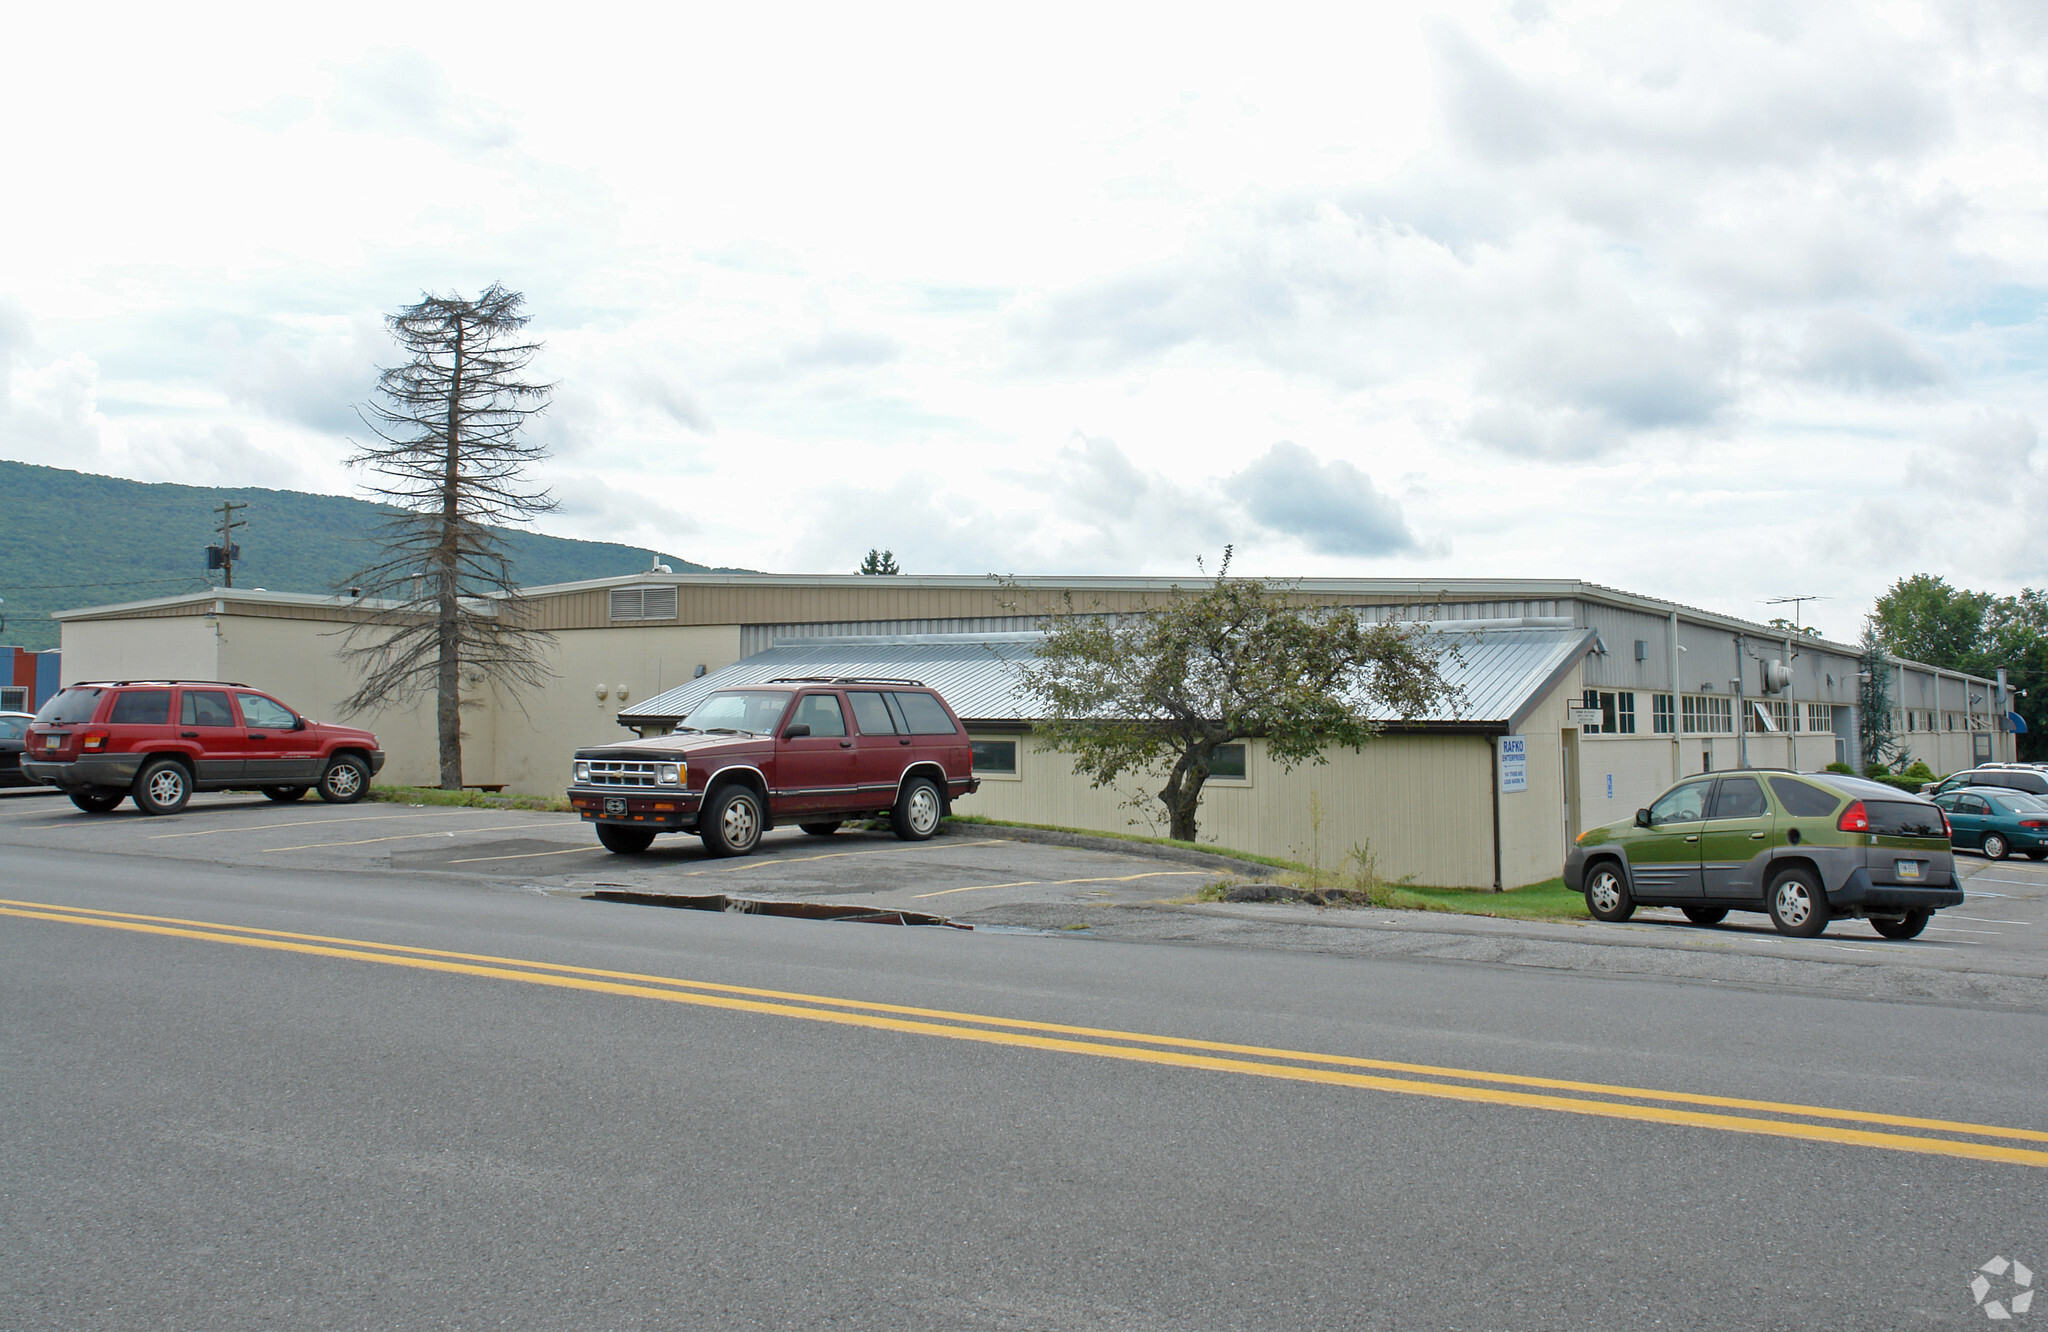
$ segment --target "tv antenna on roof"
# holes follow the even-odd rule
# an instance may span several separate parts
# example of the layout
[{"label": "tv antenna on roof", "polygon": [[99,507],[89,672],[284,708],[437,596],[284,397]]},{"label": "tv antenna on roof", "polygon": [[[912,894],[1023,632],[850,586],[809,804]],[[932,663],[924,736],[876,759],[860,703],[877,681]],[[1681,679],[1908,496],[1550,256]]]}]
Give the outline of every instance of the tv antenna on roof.
[{"label": "tv antenna on roof", "polygon": [[1763,604],[1772,605],[1793,604],[1794,608],[1793,622],[1795,630],[1799,629],[1801,609],[1804,602],[1831,599],[1829,597],[1814,595],[1786,596],[1769,599]]}]

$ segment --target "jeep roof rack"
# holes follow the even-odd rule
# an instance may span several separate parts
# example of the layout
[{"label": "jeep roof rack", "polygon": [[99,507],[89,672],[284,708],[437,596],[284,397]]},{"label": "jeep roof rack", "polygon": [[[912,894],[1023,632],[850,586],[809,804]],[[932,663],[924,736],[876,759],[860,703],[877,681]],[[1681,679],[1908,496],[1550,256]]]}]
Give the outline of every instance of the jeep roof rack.
[{"label": "jeep roof rack", "polygon": [[809,676],[805,677],[776,677],[764,682],[774,684],[863,684],[908,686],[921,688],[928,687],[920,680],[905,678],[879,677],[840,677]]},{"label": "jeep roof rack", "polygon": [[92,687],[119,687],[137,685],[210,685],[234,688],[252,688],[243,683],[214,680],[154,679],[75,681],[63,688]]}]

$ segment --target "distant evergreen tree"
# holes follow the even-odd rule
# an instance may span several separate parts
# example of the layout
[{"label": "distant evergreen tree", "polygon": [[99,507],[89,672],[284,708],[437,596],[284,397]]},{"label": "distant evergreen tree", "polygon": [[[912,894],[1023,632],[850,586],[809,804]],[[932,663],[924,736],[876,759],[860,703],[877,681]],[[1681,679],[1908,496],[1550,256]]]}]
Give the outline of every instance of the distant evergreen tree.
[{"label": "distant evergreen tree", "polygon": [[871,548],[857,572],[862,575],[898,575],[901,571],[891,551]]},{"label": "distant evergreen tree", "polygon": [[1891,667],[1889,657],[1874,620],[1867,621],[1861,642],[1863,651],[1860,666],[1859,706],[1861,725],[1861,755],[1865,769],[1887,768],[1898,751],[1891,693]]}]

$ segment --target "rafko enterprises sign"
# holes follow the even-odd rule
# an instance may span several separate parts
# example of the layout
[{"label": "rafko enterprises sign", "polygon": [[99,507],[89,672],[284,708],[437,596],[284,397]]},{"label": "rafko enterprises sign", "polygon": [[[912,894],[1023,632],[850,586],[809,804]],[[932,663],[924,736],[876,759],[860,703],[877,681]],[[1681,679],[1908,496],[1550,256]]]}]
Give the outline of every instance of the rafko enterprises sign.
[{"label": "rafko enterprises sign", "polygon": [[1498,759],[1499,789],[1501,793],[1523,792],[1528,788],[1526,736],[1510,735],[1498,738]]}]

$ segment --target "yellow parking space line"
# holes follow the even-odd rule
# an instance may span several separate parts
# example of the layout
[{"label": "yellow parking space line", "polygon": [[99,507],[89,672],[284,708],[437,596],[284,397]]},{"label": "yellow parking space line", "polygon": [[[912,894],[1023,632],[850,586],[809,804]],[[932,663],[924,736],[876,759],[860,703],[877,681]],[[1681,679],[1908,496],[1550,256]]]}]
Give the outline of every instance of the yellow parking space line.
[{"label": "yellow parking space line", "polygon": [[[770,868],[781,865],[827,859],[880,854],[892,854],[921,849],[942,849],[938,844],[926,843],[921,846],[898,846],[874,848],[838,853],[827,853],[805,856],[756,859],[741,863],[721,866],[690,872],[696,874],[720,872],[734,872]],[[953,848],[995,845],[1007,839],[989,839],[965,843],[949,842],[943,846]]]},{"label": "yellow parking space line", "polygon": [[[27,903],[0,905],[0,915],[228,944],[933,1037],[1185,1068],[1463,1101],[2048,1168],[2048,1151],[1818,1124],[1536,1093],[1343,1071],[1360,1067],[1658,1101],[1927,1129],[1940,1132],[2048,1142],[2048,1133],[2004,1127],[1417,1065],[1042,1023],[769,991],[542,963],[198,922],[160,924],[165,918]],[[1300,1061],[1274,1064],[1221,1056],[1222,1052]],[[802,1007],[739,994],[834,1005],[829,1008]],[[1104,1043],[1101,1038],[1167,1047]],[[655,986],[689,986],[703,994]],[[1335,1067],[1301,1067],[1303,1061]]]},{"label": "yellow parking space line", "polygon": [[400,840],[410,840],[422,837],[455,836],[459,833],[471,833],[532,828],[531,822],[517,825],[495,825],[486,827],[396,835],[350,841],[335,842],[257,849],[262,853],[268,854],[311,849],[324,849],[372,844]]},{"label": "yellow parking space line", "polygon": [[460,859],[444,862],[450,864],[483,863],[485,862],[547,857],[582,852],[602,852],[610,854],[604,847],[596,845],[588,845],[543,852]]},{"label": "yellow parking space line", "polygon": [[253,825],[232,826],[152,835],[150,841],[215,835],[220,833],[253,832],[308,826],[320,826],[369,821],[385,821],[410,818],[440,818],[453,817],[466,810],[453,810],[424,814],[399,814],[376,816],[356,816]]},{"label": "yellow parking space line", "polygon": [[1154,871],[1122,876],[1102,876],[1053,881],[1021,881],[1010,883],[973,885],[914,895],[918,898],[927,898],[971,891],[1024,886],[1066,886],[1090,883],[1116,883],[1156,877],[1206,876],[1215,873],[1210,870],[1191,870],[1187,871]]}]

